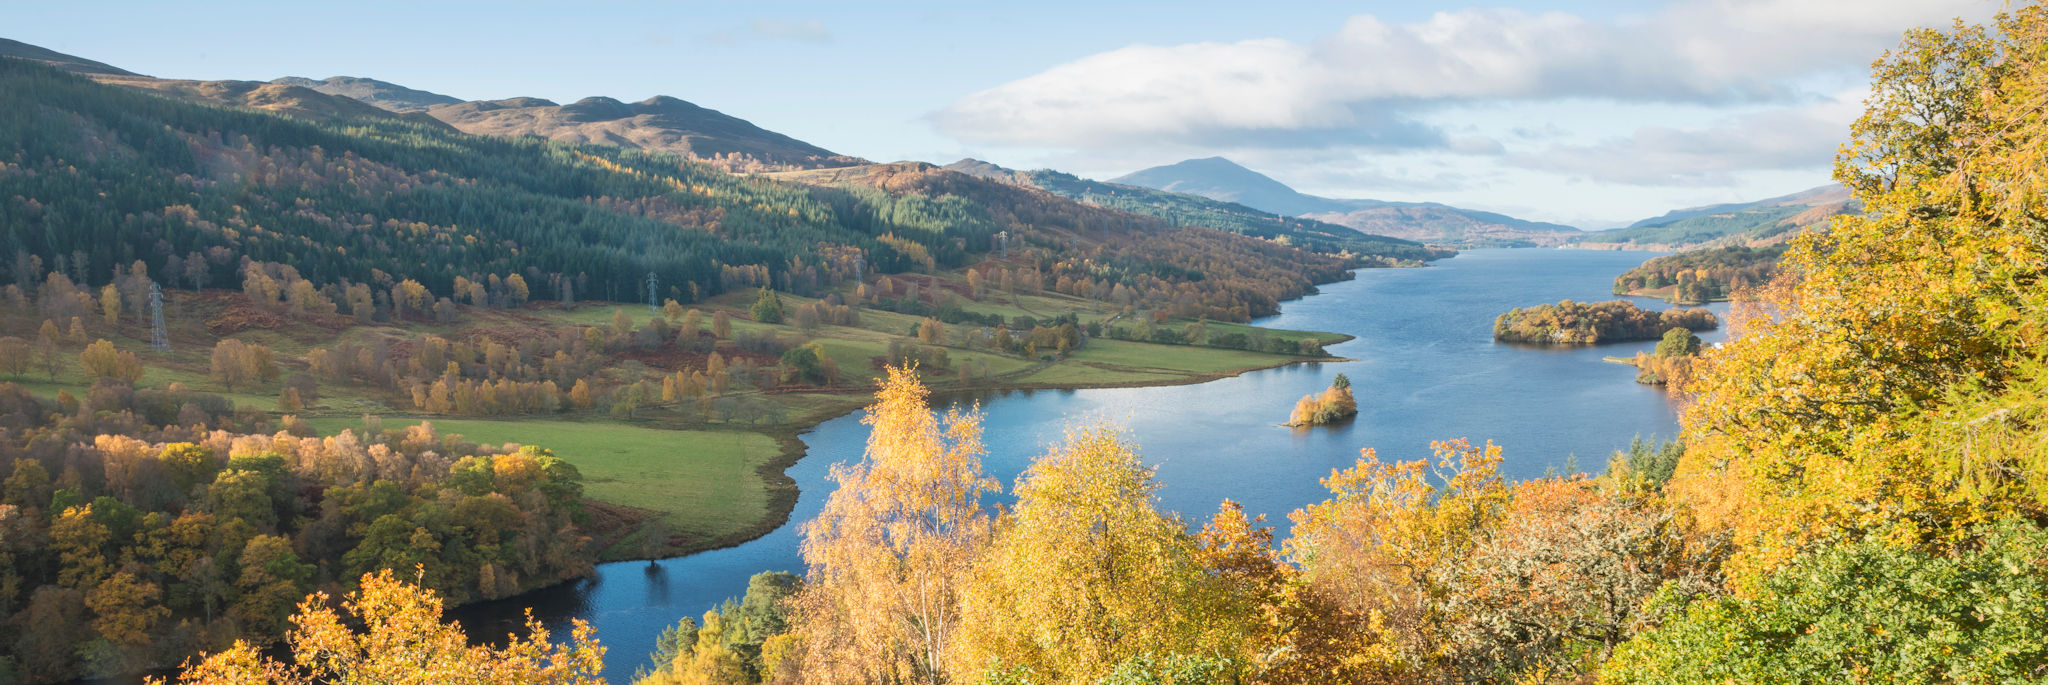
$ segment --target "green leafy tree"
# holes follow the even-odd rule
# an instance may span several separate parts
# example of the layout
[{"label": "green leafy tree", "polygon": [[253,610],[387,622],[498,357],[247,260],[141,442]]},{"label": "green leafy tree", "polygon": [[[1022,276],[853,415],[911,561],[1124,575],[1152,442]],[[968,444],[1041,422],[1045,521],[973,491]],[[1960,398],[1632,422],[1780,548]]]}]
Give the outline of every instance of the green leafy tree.
[{"label": "green leafy tree", "polygon": [[764,287],[750,309],[750,314],[754,320],[761,323],[774,324],[781,323],[784,317],[784,310],[782,302],[775,291]]},{"label": "green leafy tree", "polygon": [[1700,601],[1687,607],[1667,596],[1660,607],[1675,614],[1667,623],[1622,646],[1602,680],[1613,683],[1734,682],[1877,682],[1900,683],[2019,682],[2038,680],[2048,659],[2048,532],[2029,522],[2010,520],[1978,529],[1981,547],[1951,555],[1939,555],[1872,539],[1817,551],[1773,572],[1757,594]]}]

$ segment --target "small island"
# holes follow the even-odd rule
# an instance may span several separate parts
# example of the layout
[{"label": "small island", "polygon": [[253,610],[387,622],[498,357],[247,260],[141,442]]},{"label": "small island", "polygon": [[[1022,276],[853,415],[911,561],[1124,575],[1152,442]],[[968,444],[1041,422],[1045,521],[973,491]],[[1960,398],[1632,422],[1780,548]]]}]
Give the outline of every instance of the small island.
[{"label": "small island", "polygon": [[1693,332],[1718,328],[1718,319],[1706,309],[1673,309],[1660,312],[1642,309],[1630,301],[1620,300],[1588,304],[1565,300],[1555,304],[1514,309],[1497,318],[1494,330],[1495,341],[1539,344],[1572,345],[1661,339],[1672,328],[1683,328]]},{"label": "small island", "polygon": [[1695,305],[1727,300],[1743,289],[1770,281],[1777,274],[1777,266],[1786,251],[1786,245],[1762,247],[1734,246],[1693,250],[1654,258],[1616,277],[1613,289],[1614,294],[1662,298],[1674,304]]},{"label": "small island", "polygon": [[1294,427],[1304,427],[1327,424],[1352,417],[1357,414],[1356,402],[1350,389],[1351,383],[1346,375],[1338,373],[1329,388],[1320,394],[1305,396],[1298,401],[1286,425]]}]

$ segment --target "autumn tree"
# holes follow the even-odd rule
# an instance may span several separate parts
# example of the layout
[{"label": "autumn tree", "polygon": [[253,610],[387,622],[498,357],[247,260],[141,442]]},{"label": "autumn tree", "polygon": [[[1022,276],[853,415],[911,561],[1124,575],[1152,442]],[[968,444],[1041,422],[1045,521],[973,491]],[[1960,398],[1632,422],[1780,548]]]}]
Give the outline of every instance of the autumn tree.
[{"label": "autumn tree", "polygon": [[1498,447],[1475,448],[1461,440],[1433,443],[1434,458],[1388,464],[1367,448],[1353,468],[1338,472],[1323,481],[1333,497],[1290,514],[1295,526],[1285,550],[1302,564],[1303,581],[1319,595],[1331,598],[1342,613],[1375,618],[1356,627],[1369,633],[1349,639],[1375,646],[1377,657],[1354,677],[1386,678],[1427,668],[1450,668],[1449,653],[1439,647],[1450,641],[1456,616],[1441,600],[1454,596],[1472,552],[1504,515],[1512,497],[1496,471],[1501,458]]},{"label": "autumn tree", "polygon": [[117,324],[122,308],[122,296],[117,285],[110,283],[102,288],[100,299],[100,303],[104,320],[109,325]]},{"label": "autumn tree", "polygon": [[510,683],[557,685],[593,685],[603,682],[600,676],[605,648],[596,642],[587,623],[576,620],[568,643],[552,644],[549,631],[529,615],[525,637],[509,637],[504,647],[474,646],[459,624],[442,622],[443,601],[435,592],[400,581],[389,569],[362,577],[360,589],[343,598],[337,613],[324,593],[311,594],[299,606],[288,641],[294,663],[277,662],[242,640],[186,669],[177,682],[198,685],[224,685],[248,683],[383,683],[416,685]]},{"label": "autumn tree", "polygon": [[944,327],[936,318],[925,317],[917,328],[917,336],[922,343],[935,345],[944,343]]},{"label": "autumn tree", "polygon": [[273,353],[267,346],[230,339],[223,339],[216,344],[211,356],[211,377],[231,391],[257,381],[273,381],[278,375]]},{"label": "autumn tree", "polygon": [[703,314],[699,309],[691,308],[684,313],[681,318],[679,337],[694,338],[700,334],[703,326]]},{"label": "autumn tree", "polygon": [[2040,172],[2048,131],[2039,114],[2048,94],[2048,12],[2030,3],[1985,26],[1957,25],[1951,30],[1916,29],[1874,65],[1871,95],[1836,163],[1835,175],[1863,205],[1863,211],[1798,237],[1784,257],[1787,285],[1771,290],[1768,313],[1747,323],[1743,335],[1704,355],[1692,386],[1698,399],[1684,415],[1688,447],[1673,486],[1705,519],[1735,531],[1737,576],[1747,582],[1827,541],[1879,535],[1898,542],[1926,544],[1934,554],[1970,542],[1968,523],[2018,515],[2040,520],[2048,511],[2048,460],[2037,448],[2048,334],[2048,294],[2038,285],[2048,260],[2038,210],[2048,199],[2048,178]]},{"label": "autumn tree", "polygon": [[34,353],[28,341],[17,336],[0,337],[0,372],[6,373],[17,380],[32,367],[34,360]]},{"label": "autumn tree", "polygon": [[615,309],[610,321],[610,329],[614,340],[623,340],[632,332],[633,328],[630,316],[622,309]]},{"label": "autumn tree", "polygon": [[729,314],[726,311],[720,310],[714,313],[712,319],[712,331],[715,338],[719,340],[725,340],[730,338],[732,333],[732,327]]},{"label": "autumn tree", "polygon": [[132,384],[140,380],[144,372],[143,366],[133,353],[116,349],[110,341],[101,339],[86,347],[81,353],[80,358],[81,368],[89,377],[113,379]]},{"label": "autumn tree", "polygon": [[804,525],[803,555],[807,566],[806,586],[797,599],[804,679],[837,682],[945,682],[944,668],[959,647],[961,585],[976,550],[989,535],[989,519],[979,499],[1000,486],[983,475],[980,416],[953,410],[941,417],[926,406],[928,392],[911,369],[891,367],[863,421],[872,428],[867,449],[859,463],[835,465],[830,475],[838,485],[817,517]]},{"label": "autumn tree", "polygon": [[572,387],[569,393],[569,400],[572,406],[578,409],[587,409],[591,407],[593,401],[592,390],[586,379],[578,379]]},{"label": "autumn tree", "polygon": [[1324,424],[1355,416],[1358,412],[1356,402],[1351,391],[1351,384],[1346,374],[1338,374],[1330,387],[1321,393],[1300,398],[1291,414],[1286,425],[1300,427]]},{"label": "autumn tree", "polygon": [[961,647],[951,659],[953,677],[962,681],[1022,677],[1049,682],[1096,682],[1136,660],[1151,658],[1238,657],[1255,632],[1256,607],[1236,600],[1235,589],[1205,570],[1197,544],[1178,520],[1158,513],[1154,502],[1159,485],[1132,447],[1118,432],[1104,426],[1070,432],[1065,443],[1034,463],[1018,483],[1016,505],[1005,513],[986,552],[977,559],[963,603]]},{"label": "autumn tree", "polygon": [[392,304],[392,319],[402,318],[407,310],[416,311],[424,311],[433,298],[430,292],[423,284],[411,279],[406,279],[392,286],[390,293],[390,300]]}]

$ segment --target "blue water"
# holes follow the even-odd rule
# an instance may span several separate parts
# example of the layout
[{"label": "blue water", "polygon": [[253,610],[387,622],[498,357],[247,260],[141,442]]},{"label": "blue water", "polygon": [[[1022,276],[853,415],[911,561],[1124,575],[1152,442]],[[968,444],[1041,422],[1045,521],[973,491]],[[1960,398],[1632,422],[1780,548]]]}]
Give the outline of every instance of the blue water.
[{"label": "blue water", "polygon": [[[1017,475],[1077,423],[1109,420],[1126,429],[1162,482],[1160,505],[1198,524],[1229,497],[1287,532],[1286,513],[1328,496],[1318,480],[1355,463],[1362,447],[1376,448],[1383,459],[1426,458],[1430,441],[1457,438],[1502,445],[1506,477],[1532,478],[1575,459],[1580,469],[1594,471],[1635,436],[1676,434],[1675,405],[1660,389],[1633,383],[1634,368],[1601,362],[1601,356],[1627,356],[1654,346],[1654,341],[1561,349],[1497,344],[1490,339],[1494,317],[1510,308],[1572,299],[1582,301],[1610,300],[1612,278],[1656,253],[1520,249],[1470,251],[1430,268],[1364,270],[1355,280],[1323,286],[1321,294],[1285,304],[1283,313],[1256,323],[1270,327],[1345,333],[1356,338],[1328,350],[1351,361],[1299,365],[1187,386],[1066,391],[1015,391],[952,401],[981,403],[989,453],[983,468],[1010,487]],[[589,620],[609,648],[607,678],[623,683],[646,659],[660,630],[743,592],[749,575],[766,570],[802,571],[796,523],[815,517],[831,487],[825,476],[830,463],[860,458],[867,433],[856,414],[825,422],[803,437],[809,454],[787,472],[802,490],[788,525],[739,547],[653,563],[626,562],[601,565],[596,577],[457,612],[474,634],[502,633],[525,606],[564,636],[570,618]],[[1361,411],[1356,421],[1304,431],[1280,426],[1298,397],[1323,390],[1337,373],[1349,374]],[[1636,298],[1643,307],[1664,308],[1662,301]],[[1710,344],[1725,337],[1716,331],[1701,334]]]}]

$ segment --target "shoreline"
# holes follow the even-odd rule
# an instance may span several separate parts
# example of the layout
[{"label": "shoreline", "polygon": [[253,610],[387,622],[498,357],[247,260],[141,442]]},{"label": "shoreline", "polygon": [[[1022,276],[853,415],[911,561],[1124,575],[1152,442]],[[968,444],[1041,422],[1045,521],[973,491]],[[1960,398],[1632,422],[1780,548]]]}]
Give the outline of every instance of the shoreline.
[{"label": "shoreline", "polygon": [[[752,542],[788,525],[801,492],[794,479],[787,475],[787,470],[808,456],[808,445],[800,438],[825,423],[864,409],[868,404],[859,403],[842,410],[825,414],[813,421],[749,432],[765,433],[777,441],[783,451],[755,468],[769,491],[769,514],[756,524],[736,533],[694,542],[680,547],[681,553],[656,556],[633,554],[596,560],[593,566],[617,563],[666,561],[739,546]],[[1060,391],[1160,387],[1202,384],[1255,372],[1310,363],[1356,361],[1345,357],[1284,357],[1271,363],[1223,371],[1195,374],[1156,381],[1126,381],[1099,383],[1026,384],[997,384],[933,390],[934,397],[1017,391]],[[869,393],[842,390],[824,394],[869,398]],[[1356,336],[1337,334],[1342,338],[1329,344],[1352,341]],[[555,585],[531,588],[519,594],[544,590]],[[631,535],[630,531],[615,538],[614,543]]]}]

